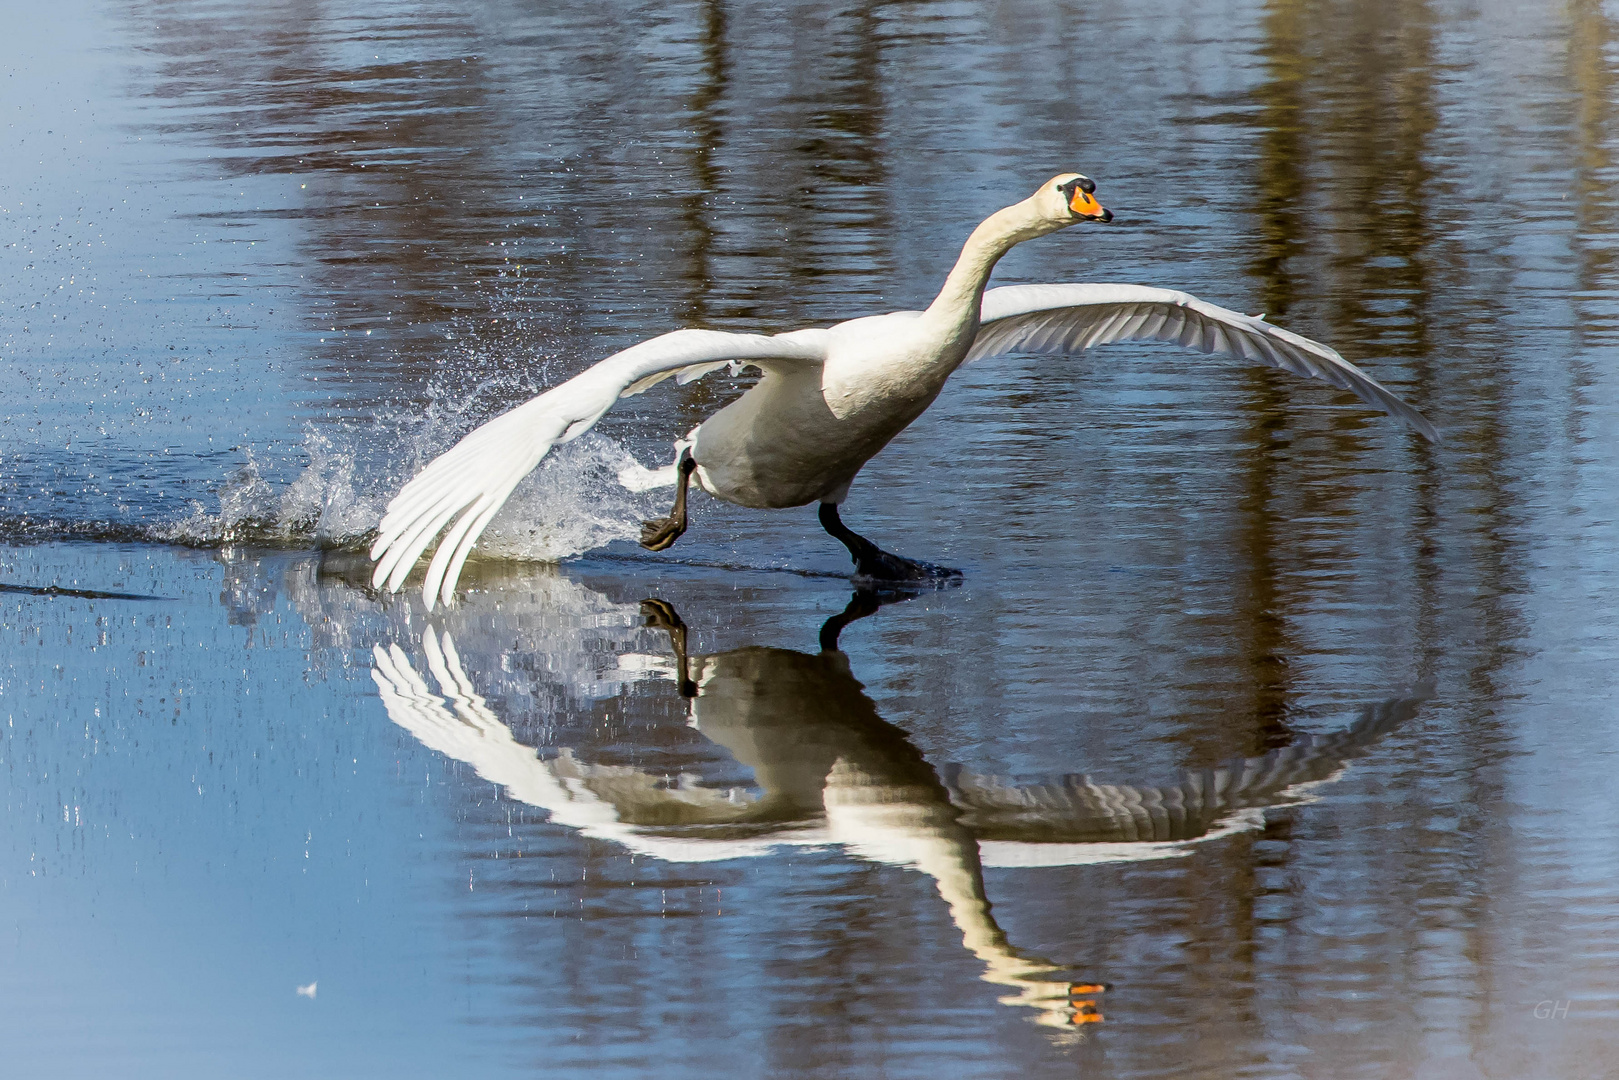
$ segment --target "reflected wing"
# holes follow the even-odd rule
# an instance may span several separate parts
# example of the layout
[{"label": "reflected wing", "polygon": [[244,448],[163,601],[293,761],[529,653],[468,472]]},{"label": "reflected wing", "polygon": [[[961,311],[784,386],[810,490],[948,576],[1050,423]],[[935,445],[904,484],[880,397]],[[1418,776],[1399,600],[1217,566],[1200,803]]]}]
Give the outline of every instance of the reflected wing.
[{"label": "reflected wing", "polygon": [[506,788],[515,799],[550,809],[569,801],[568,794],[532,748],[517,741],[510,729],[495,716],[465,676],[448,633],[442,650],[431,628],[424,636],[429,668],[444,693],[442,697],[430,690],[397,644],[385,652],[379,644],[373,648],[373,677],[390,718],[429,748],[472,765],[479,776]]},{"label": "reflected wing", "polygon": [[982,839],[1030,842],[1172,842],[1200,838],[1229,813],[1242,809],[1279,805],[1299,798],[1299,787],[1331,779],[1351,760],[1412,715],[1424,697],[1396,698],[1364,709],[1359,720],[1348,728],[1321,736],[1303,735],[1290,745],[1253,758],[1236,758],[1206,769],[1185,773],[1178,784],[1160,786],[1096,784],[1085,776],[1068,776],[1051,783],[1019,787],[994,778],[960,774],[945,777],[952,802],[963,811],[962,822]]},{"label": "reflected wing", "polygon": [[397,591],[423,551],[453,519],[430,563],[422,591],[429,610],[439,598],[449,602],[465,559],[480,535],[519,481],[539,463],[552,446],[584,435],[618,398],[637,393],[672,375],[685,382],[737,361],[760,366],[819,363],[823,356],[816,334],[803,332],[780,337],[688,329],[660,336],[620,352],[557,387],[477,428],[411,480],[390,503],[370,553],[375,562],[373,585]]},{"label": "reflected wing", "polygon": [[689,777],[681,775],[672,786],[669,777],[636,767],[585,763],[564,748],[550,766],[556,775],[611,805],[623,824],[644,827],[670,828],[735,824],[754,816],[757,800],[749,796],[688,783]]},{"label": "reflected wing", "polygon": [[1438,433],[1424,416],[1330,348],[1256,318],[1210,304],[1183,292],[1125,284],[1055,284],[1001,287],[985,292],[980,328],[967,360],[1018,352],[1051,355],[1069,354],[1103,344],[1122,341],[1162,341],[1208,353],[1228,355],[1330,383],[1385,411],[1431,441],[1439,441]]},{"label": "reflected wing", "polygon": [[464,670],[448,632],[439,637],[431,627],[422,635],[428,668],[440,690],[434,693],[399,646],[373,646],[373,677],[390,718],[431,749],[472,766],[479,777],[504,787],[511,797],[552,812],[554,820],[584,829],[607,830],[619,840],[613,825],[653,824],[674,825],[729,823],[748,814],[752,801],[733,799],[729,793],[684,783],[672,788],[661,778],[634,767],[586,765],[565,751],[550,762],[539,758],[535,748],[521,743],[478,694]]}]

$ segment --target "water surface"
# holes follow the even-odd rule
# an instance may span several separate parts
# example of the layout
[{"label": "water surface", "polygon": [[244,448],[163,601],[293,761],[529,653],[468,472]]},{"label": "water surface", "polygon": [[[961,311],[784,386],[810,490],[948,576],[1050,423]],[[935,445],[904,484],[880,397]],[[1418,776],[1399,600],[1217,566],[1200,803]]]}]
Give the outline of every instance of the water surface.
[{"label": "water surface", "polygon": [[[1598,3],[947,4],[68,4],[14,13],[0,182],[0,782],[10,827],[0,848],[0,1027],[20,1075],[618,1075],[1599,1077],[1619,1062],[1619,804],[1614,800],[1619,307],[1615,224],[1619,8]],[[845,556],[805,511],[759,513],[699,499],[693,530],[662,556],[629,542],[659,503],[612,481],[631,457],[648,465],[736,388],[712,379],[635,398],[542,468],[499,522],[451,611],[371,593],[357,549],[398,484],[472,425],[615,350],[678,325],[775,330],[927,302],[973,223],[1068,168],[1090,173],[1118,221],[1029,243],[1004,260],[995,281],[1123,280],[1184,289],[1328,342],[1424,410],[1446,435],[1432,447],[1325,387],[1154,346],[976,364],[860,475],[844,516],[892,549],[964,568],[963,587],[890,605],[823,634],[850,602]],[[684,668],[665,628],[685,624]]]}]

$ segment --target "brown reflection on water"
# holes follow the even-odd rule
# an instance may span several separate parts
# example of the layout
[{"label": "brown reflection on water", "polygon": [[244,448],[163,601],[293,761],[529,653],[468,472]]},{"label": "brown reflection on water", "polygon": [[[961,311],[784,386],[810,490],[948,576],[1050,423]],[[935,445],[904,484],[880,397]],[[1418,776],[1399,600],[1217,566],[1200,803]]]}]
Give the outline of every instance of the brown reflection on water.
[{"label": "brown reflection on water", "polygon": [[[427,291],[411,284],[442,277],[443,261],[456,253],[455,234],[464,229],[469,195],[480,202],[478,176],[504,175],[509,163],[497,158],[499,114],[488,107],[489,68],[474,54],[472,26],[447,12],[376,13],[348,19],[349,40],[332,39],[333,14],[324,3],[261,4],[250,12],[224,4],[153,3],[138,9],[157,63],[152,97],[171,106],[153,125],[164,136],[207,133],[225,150],[207,162],[227,176],[250,177],[277,174],[307,178],[295,207],[258,211],[270,217],[286,213],[312,223],[304,233],[327,275],[327,295],[315,301],[310,320],[343,330],[393,321],[399,327],[438,322],[478,306],[457,285]],[[423,43],[420,49],[388,48],[390,59],[364,55],[366,44],[393,46],[401,40]],[[219,212],[240,219],[244,212]]]},{"label": "brown reflection on water", "polygon": [[1311,60],[1305,50],[1304,0],[1276,0],[1266,6],[1262,19],[1263,41],[1258,52],[1265,62],[1265,78],[1252,94],[1258,105],[1259,165],[1256,181],[1257,211],[1260,232],[1253,271],[1262,285],[1260,310],[1269,318],[1283,325],[1294,300],[1295,284],[1288,262],[1305,249],[1305,200],[1307,193],[1310,140],[1305,124]]},{"label": "brown reflection on water", "polygon": [[[1242,465],[1244,484],[1240,506],[1243,523],[1240,539],[1246,556],[1247,577],[1241,623],[1248,633],[1248,659],[1254,693],[1255,744],[1267,748],[1285,743],[1292,736],[1286,725],[1287,683],[1286,596],[1279,587],[1275,548],[1278,526],[1274,488],[1277,468],[1286,468],[1282,430],[1287,393],[1270,372],[1248,371],[1243,374],[1249,390],[1243,405],[1250,418]],[[1284,325],[1294,287],[1287,262],[1303,245],[1305,178],[1302,102],[1307,88],[1299,3],[1282,0],[1269,6],[1262,21],[1266,40],[1260,51],[1266,62],[1266,79],[1254,94],[1260,103],[1259,170],[1254,190],[1261,232],[1253,272],[1261,281],[1261,312]]]},{"label": "brown reflection on water", "polygon": [[[678,110],[684,79],[663,64],[684,47],[626,23],[616,29],[627,48],[605,80],[580,82],[546,63],[570,32],[600,31],[612,21],[610,11],[539,17],[510,10],[505,38],[492,38],[476,15],[432,8],[346,9],[337,4],[278,4],[243,12],[230,5],[154,4],[141,9],[141,27],[157,60],[153,97],[169,106],[155,126],[167,136],[200,135],[221,147],[207,166],[240,178],[285,177],[297,193],[291,207],[215,212],[222,219],[290,217],[305,223],[298,235],[319,281],[304,293],[312,349],[327,371],[374,382],[379,375],[487,378],[514,348],[542,356],[579,331],[607,327],[626,290],[614,281],[622,251],[703,248],[668,195],[690,187],[645,139],[597,137],[606,117],[588,110],[604,92],[623,97],[618,123],[660,123]],[[724,82],[721,68],[689,98],[698,106]],[[712,153],[716,128],[700,126],[697,154]],[[666,131],[656,141],[672,149],[682,140]],[[634,78],[637,93],[617,93]],[[460,362],[445,370],[447,352]]]},{"label": "brown reflection on water", "polygon": [[1422,1],[1389,5],[1367,2],[1350,4],[1320,29],[1324,39],[1335,41],[1325,52],[1324,86],[1317,89],[1328,103],[1317,137],[1323,148],[1322,168],[1332,175],[1330,220],[1337,247],[1333,255],[1333,272],[1347,286],[1336,293],[1334,328],[1358,353],[1377,345],[1412,363],[1421,363],[1430,352],[1429,313],[1432,297],[1426,264],[1435,256],[1429,206],[1434,179],[1429,164],[1437,115],[1433,100],[1436,59],[1433,53],[1433,15]]},{"label": "brown reflection on water", "polygon": [[[1480,968],[1490,968],[1491,931],[1500,920],[1488,888],[1464,887],[1438,902],[1465,874],[1461,867],[1502,857],[1495,828],[1510,802],[1498,766],[1511,740],[1499,717],[1504,674],[1527,630],[1511,598],[1526,591],[1522,543],[1514,537],[1525,515],[1512,476],[1511,363],[1471,368],[1465,385],[1435,362],[1464,317],[1484,325],[1505,315],[1512,288],[1458,290],[1454,242],[1436,227],[1434,201],[1452,180],[1435,170],[1436,135],[1441,125],[1436,99],[1435,16],[1426,3],[1317,5],[1310,20],[1312,63],[1295,57],[1281,67],[1287,76],[1278,115],[1286,120],[1302,112],[1314,183],[1293,179],[1295,143],[1280,137],[1264,141],[1287,160],[1265,159],[1262,176],[1281,180],[1267,198],[1278,203],[1318,190],[1331,201],[1310,216],[1268,209],[1271,230],[1290,240],[1300,229],[1308,239],[1284,250],[1313,256],[1330,285],[1332,340],[1352,358],[1386,353],[1411,373],[1408,380],[1393,380],[1420,401],[1455,392],[1468,402],[1466,420],[1448,434],[1458,451],[1441,470],[1436,453],[1421,447],[1410,541],[1430,665],[1437,660],[1438,641],[1453,637],[1460,621],[1478,638],[1458,689],[1465,721],[1451,752],[1450,800],[1458,807],[1459,826],[1424,833],[1430,861],[1378,876],[1403,883],[1388,913],[1387,945],[1403,955],[1424,956],[1424,941],[1455,926],[1468,943],[1459,952]],[[1354,480],[1342,473],[1343,481],[1323,494],[1345,520],[1354,514]],[[1458,1003],[1480,1032],[1488,1021],[1486,1002]],[[1296,35],[1297,25],[1273,6],[1273,24]],[[1296,295],[1290,282],[1271,286],[1277,296]],[[1272,260],[1258,268],[1271,282],[1278,279]],[[1384,971],[1375,977],[1406,980],[1415,974]],[[1354,444],[1338,439],[1337,454],[1348,457]],[[1454,525],[1459,500],[1466,507],[1461,530]]]},{"label": "brown reflection on water", "polygon": [[[1427,265],[1439,255],[1429,207],[1435,178],[1429,164],[1438,114],[1434,102],[1433,16],[1423,2],[1314,4],[1293,0],[1274,0],[1263,15],[1265,79],[1255,91],[1258,161],[1255,215],[1262,229],[1250,273],[1260,280],[1265,311],[1284,316],[1303,295],[1325,309],[1330,341],[1353,360],[1387,350],[1416,375],[1410,391],[1416,400],[1426,400],[1432,292]],[[1381,367],[1378,374],[1398,387],[1408,385]],[[1339,452],[1352,453],[1354,444],[1339,442]]]},{"label": "brown reflection on water", "polygon": [[708,325],[709,295],[715,284],[711,258],[716,232],[709,216],[720,211],[713,203],[721,185],[717,157],[725,138],[719,115],[727,80],[726,14],[723,0],[704,0],[701,9],[701,64],[699,84],[689,100],[694,139],[690,154],[693,184],[683,197],[685,218],[691,238],[687,276],[691,297],[682,312],[684,324],[701,327]]},{"label": "brown reflection on water", "polygon": [[[811,70],[799,73],[790,99],[806,120],[791,155],[792,169],[780,178],[791,193],[784,251],[804,253],[791,269],[796,286],[814,289],[818,280],[833,275],[881,276],[887,268],[891,223],[887,217],[888,181],[883,133],[888,117],[882,85],[883,57],[877,17],[878,3],[867,0],[831,17],[823,29],[807,19],[796,29],[794,48],[819,58]],[[814,83],[803,82],[813,72]]]},{"label": "brown reflection on water", "polygon": [[[1353,358],[1390,346],[1402,362],[1417,367],[1417,386],[1424,386],[1430,288],[1423,268],[1434,242],[1424,209],[1431,178],[1425,164],[1435,114],[1431,102],[1430,15],[1421,4],[1310,4],[1295,0],[1274,0],[1261,16],[1263,80],[1251,93],[1258,156],[1253,195],[1253,216],[1260,226],[1249,271],[1260,283],[1260,310],[1283,325],[1300,294],[1314,298],[1331,291],[1328,339]],[[1243,409],[1250,419],[1243,447],[1242,532],[1246,576],[1240,625],[1246,633],[1260,745],[1286,742],[1288,621],[1313,598],[1280,581],[1299,557],[1324,567],[1322,553],[1304,554],[1292,517],[1352,519],[1362,485],[1353,467],[1338,467],[1305,488],[1295,480],[1301,463],[1288,419],[1297,384],[1268,371],[1246,370]],[[1335,422],[1334,460],[1351,463],[1369,449],[1353,432],[1358,423]]]},{"label": "brown reflection on water", "polygon": [[[888,234],[881,132],[886,118],[881,83],[880,42],[874,4],[841,11],[793,13],[782,20],[779,49],[783,56],[815,55],[817,62],[780,80],[777,99],[759,101],[758,87],[745,81],[735,92],[746,100],[727,104],[737,73],[729,55],[736,22],[721,0],[704,0],[696,20],[701,59],[699,81],[687,104],[694,140],[689,152],[691,182],[682,198],[689,245],[682,273],[691,298],[676,311],[668,326],[692,325],[768,331],[789,328],[810,318],[802,300],[826,292],[828,278],[864,282],[883,273]],[[735,387],[710,379],[678,390],[677,425],[681,431],[698,423],[737,392]],[[736,115],[761,106],[780,115],[765,124],[738,122]]]},{"label": "brown reflection on water", "polygon": [[[501,8],[482,15],[413,7],[353,11],[329,4],[271,4],[245,14],[228,5],[151,3],[141,8],[139,28],[155,61],[151,97],[165,107],[154,127],[165,137],[202,137],[218,148],[206,166],[230,177],[298,180],[292,206],[205,212],[220,229],[253,219],[294,219],[320,284],[305,292],[306,322],[323,369],[353,382],[361,404],[380,378],[466,383],[508,371],[511,354],[565,355],[565,371],[649,335],[686,324],[770,330],[823,320],[829,279],[843,279],[860,295],[885,274],[889,250],[880,26],[874,3],[826,13],[809,4],[785,14],[731,10],[724,0],[705,0],[690,10],[630,11],[611,5],[576,11]],[[689,426],[736,391],[712,380],[674,391],[676,426]],[[738,33],[760,43],[738,58]],[[569,58],[575,40],[601,43]],[[814,65],[779,66],[813,54]]]},{"label": "brown reflection on water", "polygon": [[1619,344],[1619,273],[1615,269],[1619,262],[1619,197],[1619,171],[1612,149],[1619,84],[1610,55],[1619,37],[1600,0],[1569,0],[1568,78],[1575,92],[1573,130],[1576,171],[1574,179],[1575,219],[1574,247],[1578,257],[1578,291],[1574,296],[1580,339],[1589,344]]}]

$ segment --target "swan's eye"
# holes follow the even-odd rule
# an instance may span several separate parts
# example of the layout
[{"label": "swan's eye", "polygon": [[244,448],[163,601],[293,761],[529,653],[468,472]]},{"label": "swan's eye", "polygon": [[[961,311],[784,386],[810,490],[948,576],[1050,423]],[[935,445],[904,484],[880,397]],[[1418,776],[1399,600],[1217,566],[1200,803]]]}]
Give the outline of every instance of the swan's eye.
[{"label": "swan's eye", "polygon": [[1075,196],[1076,192],[1083,192],[1087,194],[1094,193],[1096,185],[1091,179],[1081,174],[1066,182],[1057,184],[1055,188],[1071,201]]}]

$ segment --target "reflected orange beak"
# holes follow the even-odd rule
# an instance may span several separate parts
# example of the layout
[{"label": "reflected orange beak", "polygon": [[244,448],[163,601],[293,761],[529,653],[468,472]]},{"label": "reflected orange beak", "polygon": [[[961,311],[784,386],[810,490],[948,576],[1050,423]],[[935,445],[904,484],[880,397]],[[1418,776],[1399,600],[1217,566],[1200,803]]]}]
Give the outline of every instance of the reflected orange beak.
[{"label": "reflected orange beak", "polygon": [[1100,220],[1105,222],[1111,220],[1112,214],[1107,210],[1089,193],[1075,186],[1068,205],[1074,213],[1086,218]]},{"label": "reflected orange beak", "polygon": [[1093,1002],[1078,1003],[1077,1011],[1070,1016],[1070,1023],[1076,1025],[1090,1023],[1097,1023],[1104,1022],[1104,1018],[1101,1012],[1097,1010]]}]

